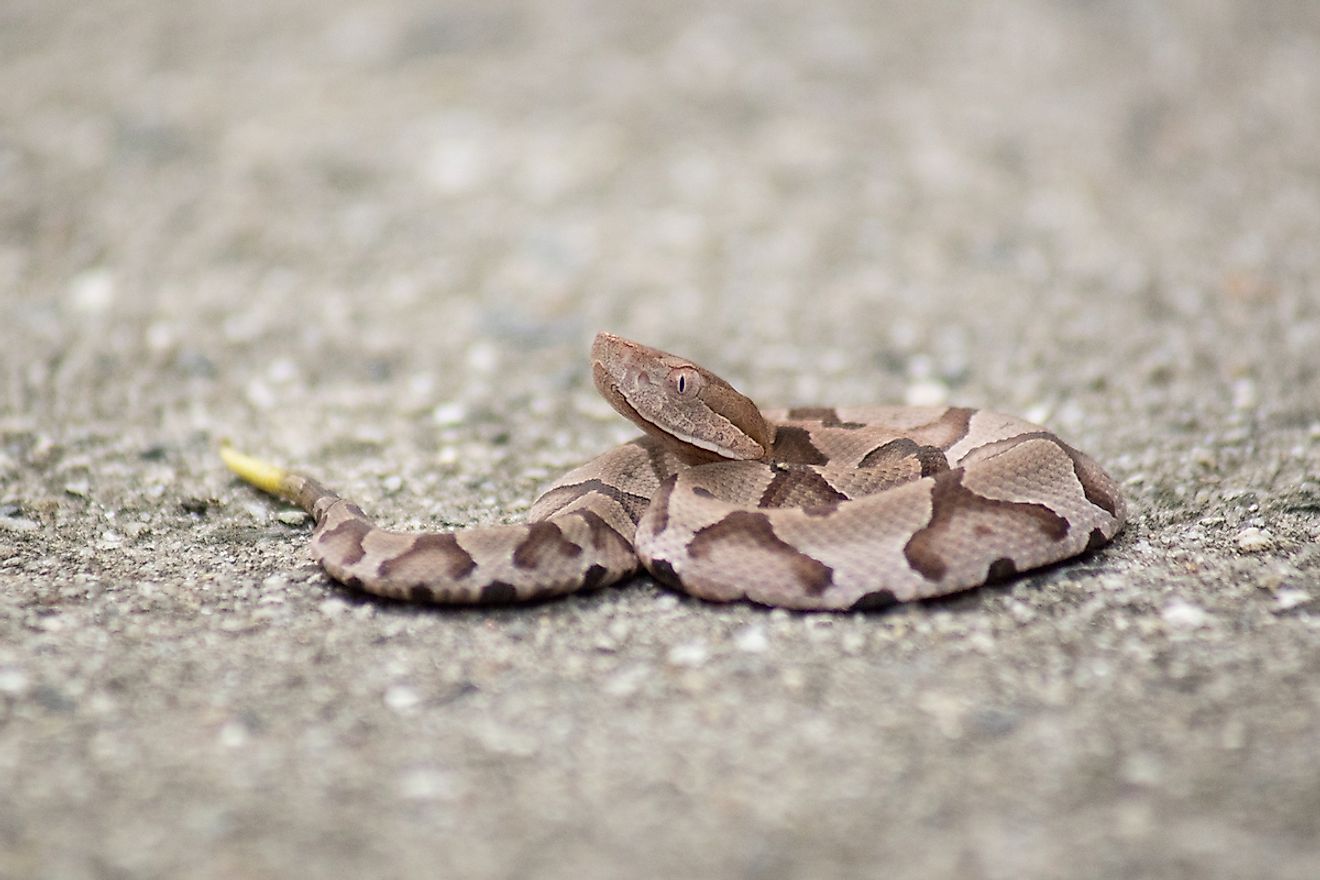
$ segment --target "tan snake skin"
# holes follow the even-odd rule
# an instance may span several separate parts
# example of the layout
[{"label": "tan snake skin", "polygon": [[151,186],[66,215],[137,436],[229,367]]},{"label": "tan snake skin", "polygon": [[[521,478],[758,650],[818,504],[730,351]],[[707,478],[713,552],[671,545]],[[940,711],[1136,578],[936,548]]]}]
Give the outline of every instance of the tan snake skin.
[{"label": "tan snake skin", "polygon": [[799,609],[863,609],[952,593],[1075,556],[1106,544],[1124,524],[1125,504],[1114,481],[1095,462],[1039,426],[989,411],[960,408],[896,407],[762,410],[715,375],[690,361],[602,332],[592,348],[593,378],[606,399],[647,434],[609,451],[560,478],[533,505],[526,524],[473,528],[456,532],[402,533],[374,527],[359,507],[309,479],[223,449],[226,461],[239,476],[300,505],[315,517],[311,553],[332,577],[347,585],[386,597],[438,603],[498,603],[531,600],[602,587],[630,577],[641,564],[662,583],[713,601],[740,600]]}]

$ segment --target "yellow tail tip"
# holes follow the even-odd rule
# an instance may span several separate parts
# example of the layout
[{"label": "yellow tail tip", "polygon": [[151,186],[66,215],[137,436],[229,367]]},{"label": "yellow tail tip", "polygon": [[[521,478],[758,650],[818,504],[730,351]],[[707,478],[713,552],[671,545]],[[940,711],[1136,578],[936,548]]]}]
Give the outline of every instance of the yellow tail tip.
[{"label": "yellow tail tip", "polygon": [[273,495],[283,496],[285,492],[285,481],[289,474],[283,469],[235,450],[226,442],[222,442],[219,451],[219,455],[229,469],[240,478],[258,488]]}]

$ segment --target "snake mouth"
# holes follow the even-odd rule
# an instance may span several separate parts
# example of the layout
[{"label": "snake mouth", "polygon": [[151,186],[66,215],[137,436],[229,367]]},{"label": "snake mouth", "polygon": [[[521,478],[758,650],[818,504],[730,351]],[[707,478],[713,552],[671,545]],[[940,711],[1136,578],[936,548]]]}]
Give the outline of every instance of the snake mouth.
[{"label": "snake mouth", "polygon": [[655,425],[640,414],[626,398],[620,390],[618,385],[613,382],[607,382],[599,387],[605,397],[619,413],[649,433],[656,433]]}]

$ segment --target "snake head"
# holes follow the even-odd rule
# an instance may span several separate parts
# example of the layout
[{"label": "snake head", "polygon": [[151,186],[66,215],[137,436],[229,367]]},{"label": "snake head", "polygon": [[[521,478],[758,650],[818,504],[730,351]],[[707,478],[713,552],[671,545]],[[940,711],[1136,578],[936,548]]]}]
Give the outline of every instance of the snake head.
[{"label": "snake head", "polygon": [[593,377],[598,390],[616,410],[651,435],[659,439],[684,458],[694,461],[766,459],[771,445],[772,432],[755,403],[714,374],[691,361],[602,331],[596,336],[591,350]]}]

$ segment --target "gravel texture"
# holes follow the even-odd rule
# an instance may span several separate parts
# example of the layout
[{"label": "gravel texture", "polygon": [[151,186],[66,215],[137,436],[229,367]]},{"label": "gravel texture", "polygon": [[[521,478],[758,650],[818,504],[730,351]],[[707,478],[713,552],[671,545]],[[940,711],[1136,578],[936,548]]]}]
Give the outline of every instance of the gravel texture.
[{"label": "gravel texture", "polygon": [[[87,2],[7,0],[0,10],[0,878],[536,877],[540,878],[1319,877],[1320,863],[1320,5],[1309,2],[737,2]],[[766,404],[956,400],[1042,419],[1107,465],[1128,492],[1134,518],[1115,545],[1085,560],[949,600],[868,615],[806,615],[689,601],[644,579],[595,595],[515,609],[450,611],[366,599],[328,581],[306,561],[306,518],[231,480],[214,453],[219,438],[318,474],[397,527],[513,521],[545,480],[630,434],[591,390],[584,351],[599,327],[696,357]]]}]

